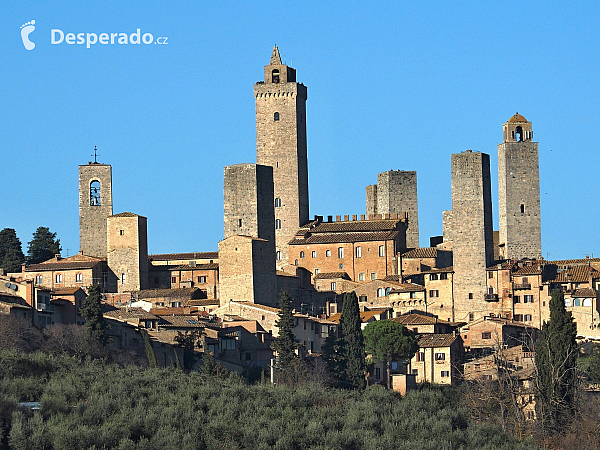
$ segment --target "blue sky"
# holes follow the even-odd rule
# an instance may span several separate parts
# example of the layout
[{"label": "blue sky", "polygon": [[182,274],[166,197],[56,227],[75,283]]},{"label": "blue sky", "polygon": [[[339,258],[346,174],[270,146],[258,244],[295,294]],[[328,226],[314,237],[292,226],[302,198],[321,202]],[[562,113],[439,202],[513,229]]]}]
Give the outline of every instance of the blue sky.
[{"label": "blue sky", "polygon": [[[421,245],[428,245],[429,236],[442,234],[441,211],[451,208],[450,154],[470,149],[491,154],[494,220],[497,225],[497,144],[502,140],[502,125],[517,111],[531,121],[540,150],[543,255],[551,259],[600,256],[596,227],[600,130],[599,73],[600,3],[552,4],[537,2],[454,2],[441,5],[436,2],[335,2],[140,2],[3,1],[0,5],[2,60],[0,67],[0,160],[3,176],[1,227],[15,228],[25,248],[37,226],[47,226],[61,238],[64,256],[79,249],[77,167],[88,162],[96,144],[101,162],[113,165],[114,213],[129,211],[148,217],[150,253],[214,251],[223,235],[223,165],[256,161],[253,84],[260,80],[274,44],[278,45],[285,63],[297,68],[298,80],[308,87],[307,116],[310,215],[362,214],[365,209],[365,186],[376,182],[377,173],[390,169],[417,170]],[[168,45],[51,45],[50,29],[59,29],[66,33],[133,33],[138,29],[155,37],[168,37]],[[36,28],[29,37],[37,46],[28,52],[21,42],[20,26],[34,19]]]}]

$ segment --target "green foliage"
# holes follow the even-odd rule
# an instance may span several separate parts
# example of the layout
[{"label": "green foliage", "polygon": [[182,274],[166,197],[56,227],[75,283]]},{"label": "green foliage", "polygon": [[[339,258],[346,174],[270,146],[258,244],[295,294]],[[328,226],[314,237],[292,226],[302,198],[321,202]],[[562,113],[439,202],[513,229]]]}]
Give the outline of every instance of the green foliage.
[{"label": "green foliage", "polygon": [[202,374],[212,377],[223,379],[228,377],[230,375],[230,371],[222,365],[218,363],[211,352],[206,349],[204,352],[202,357],[203,361],[203,365],[201,369]]},{"label": "green foliage", "polygon": [[81,308],[80,309],[80,313],[85,321],[84,327],[87,335],[90,340],[105,345],[107,342],[107,337],[106,333],[107,327],[106,321],[104,320],[101,308],[101,297],[99,285],[95,284],[88,288],[87,296],[84,300]]},{"label": "green foliage", "polygon": [[21,264],[25,262],[25,257],[22,250],[21,242],[18,238],[14,229],[10,228],[6,228],[0,231],[0,268],[4,269],[8,272],[21,272]]},{"label": "green foliage", "polygon": [[33,234],[33,238],[28,244],[27,264],[36,264],[52,258],[61,252],[60,240],[56,238],[57,233],[53,233],[46,227],[38,227],[36,231]]},{"label": "green foliage", "polygon": [[154,369],[159,367],[158,361],[155,353],[152,346],[148,332],[144,329],[140,329],[140,332],[143,338],[144,342],[144,346],[149,367]]},{"label": "green foliage", "polygon": [[553,290],[551,294],[551,299],[549,303],[550,315],[550,320],[543,323],[541,335],[536,344],[536,355],[535,359],[538,377],[538,394],[536,400],[537,416],[545,433],[552,434],[563,431],[570,423],[575,407],[577,384],[577,361],[578,349],[575,341],[576,333],[576,325],[573,321],[571,313],[566,311],[563,293],[559,290]]},{"label": "green foliage", "polygon": [[[189,331],[183,332],[179,331],[177,335],[174,339],[179,345],[183,347],[183,367],[185,371],[192,370],[196,362],[199,357],[195,350],[198,346],[198,341],[200,338],[200,333],[197,331]],[[176,361],[179,361],[177,355],[175,354]]]},{"label": "green foliage", "polygon": [[594,383],[600,383],[600,345],[595,344],[593,348],[592,353],[588,361],[588,367],[586,372],[588,376],[590,381]]},{"label": "green foliage", "polygon": [[278,329],[278,336],[273,340],[272,347],[278,354],[278,365],[280,370],[284,371],[288,369],[297,357],[295,351],[298,346],[296,342],[293,330],[295,324],[292,309],[292,299],[285,291],[281,291],[279,301],[280,310],[278,314],[279,318],[276,322]]},{"label": "green foliage", "polygon": [[387,375],[386,380],[387,387],[389,388],[390,379],[389,366],[391,361],[396,360],[405,359],[410,360],[418,349],[418,345],[416,340],[411,332],[401,324],[392,320],[380,320],[369,323],[365,328],[363,332],[365,340],[365,351],[373,356],[374,361],[379,362],[385,362]]},{"label": "green foliage", "polygon": [[344,367],[344,373],[346,385],[350,387],[361,389],[365,387],[365,356],[364,337],[361,328],[360,313],[358,303],[358,298],[354,292],[343,293],[343,299],[341,316],[340,320],[341,338],[341,346],[340,351]]}]

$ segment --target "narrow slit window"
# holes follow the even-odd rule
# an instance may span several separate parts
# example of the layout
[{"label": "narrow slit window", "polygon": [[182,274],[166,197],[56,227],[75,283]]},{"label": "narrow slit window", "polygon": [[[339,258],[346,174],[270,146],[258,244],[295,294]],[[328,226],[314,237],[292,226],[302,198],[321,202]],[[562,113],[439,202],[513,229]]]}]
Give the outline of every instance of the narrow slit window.
[{"label": "narrow slit window", "polygon": [[525,206],[526,205],[522,204],[520,206],[520,212],[523,214],[525,211]]},{"label": "narrow slit window", "polygon": [[275,112],[274,115],[274,121],[278,121],[280,120],[280,116],[279,112]]}]

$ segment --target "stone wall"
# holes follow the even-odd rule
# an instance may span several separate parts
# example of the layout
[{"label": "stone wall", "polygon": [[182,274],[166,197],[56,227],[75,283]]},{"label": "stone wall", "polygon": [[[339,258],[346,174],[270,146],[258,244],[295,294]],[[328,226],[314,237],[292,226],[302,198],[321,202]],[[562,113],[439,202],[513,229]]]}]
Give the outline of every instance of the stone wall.
[{"label": "stone wall", "polygon": [[[113,214],[112,197],[112,169],[110,165],[94,163],[88,163],[88,165],[79,165],[79,212],[80,234],[80,249],[86,255],[100,257],[107,257],[106,241],[107,243],[106,218]],[[97,181],[100,183],[99,202],[95,200],[92,205],[91,194],[91,183]]]},{"label": "stone wall", "polygon": [[416,171],[395,171],[391,170],[379,174],[376,193],[377,214],[397,213],[400,214],[408,213],[408,226],[406,234],[406,247],[413,248],[419,247],[418,203],[417,196],[417,176]]},{"label": "stone wall", "polygon": [[130,213],[123,213],[111,216],[107,220],[107,247],[108,253],[107,258],[109,268],[113,275],[113,283],[116,282],[116,290],[111,290],[118,293],[135,291],[147,288],[148,280],[147,220],[145,217]]}]

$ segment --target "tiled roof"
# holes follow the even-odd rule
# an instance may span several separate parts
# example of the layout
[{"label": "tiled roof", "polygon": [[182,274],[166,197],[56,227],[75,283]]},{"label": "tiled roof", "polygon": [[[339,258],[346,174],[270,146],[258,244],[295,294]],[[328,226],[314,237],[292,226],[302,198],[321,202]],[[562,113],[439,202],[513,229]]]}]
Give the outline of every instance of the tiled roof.
[{"label": "tiled roof", "polygon": [[62,288],[54,289],[53,291],[53,295],[72,295],[82,288],[78,287],[65,287],[67,288]]},{"label": "tiled roof", "polygon": [[186,265],[181,265],[174,267],[169,268],[169,270],[175,271],[176,270],[187,270],[185,271],[194,270],[215,270],[219,268],[219,264],[217,263],[208,263],[206,264],[199,264],[193,265],[193,266],[188,264]]},{"label": "tiled roof", "polygon": [[402,254],[402,258],[437,258],[437,249],[434,247],[425,247],[423,248],[416,248],[408,250]]},{"label": "tiled roof", "polygon": [[[375,316],[382,314],[382,313],[387,310],[383,309],[378,310],[370,310],[364,311],[360,313],[360,318],[362,323],[366,322]],[[338,324],[340,323],[341,313],[337,313],[332,315],[327,319],[331,322]]]},{"label": "tiled roof", "polygon": [[181,288],[179,289],[148,289],[144,290],[136,291],[137,298],[140,299],[162,297],[179,298],[190,297],[200,289],[196,288]]},{"label": "tiled roof", "polygon": [[314,244],[325,243],[338,243],[359,242],[382,241],[395,239],[399,234],[399,231],[379,231],[377,232],[349,233],[344,232],[328,234],[325,233],[313,234],[303,239],[296,237],[288,243],[291,245]]},{"label": "tiled roof", "polygon": [[452,326],[459,326],[460,324],[439,319],[438,318],[421,314],[410,313],[408,314],[404,314],[398,317],[391,319],[402,324],[409,325],[429,325],[440,324]]},{"label": "tiled roof", "polygon": [[[454,272],[453,267],[454,266],[448,266],[450,267],[440,268],[432,268],[432,269],[420,272],[420,274],[440,273],[450,273]],[[419,274],[415,274],[413,275],[417,275]]]},{"label": "tiled roof", "polygon": [[394,288],[389,292],[391,293],[412,292],[424,291],[425,287],[417,284],[411,283],[404,283],[397,285],[399,286]]},{"label": "tiled roof", "polygon": [[146,217],[136,214],[129,212],[122,212],[108,217],[139,217],[146,218]]},{"label": "tiled roof", "polygon": [[547,281],[552,281],[560,283],[577,282],[588,282],[592,273],[595,272],[594,269],[586,265],[576,265],[566,269],[558,270],[552,279],[551,274]]},{"label": "tiled roof", "polygon": [[545,263],[550,264],[552,264],[561,266],[568,265],[586,265],[590,262],[600,262],[600,258],[582,258],[580,259],[557,260],[552,261],[548,261]]},{"label": "tiled roof", "polygon": [[425,334],[417,336],[417,342],[420,348],[430,348],[447,347],[449,346],[460,337],[458,335],[450,334]]},{"label": "tiled roof", "polygon": [[349,233],[356,232],[376,232],[396,230],[398,225],[403,220],[397,219],[383,219],[381,220],[342,221],[338,222],[323,222],[310,230],[311,233],[336,233],[345,232]]},{"label": "tiled roof", "polygon": [[314,276],[314,279],[338,279],[340,278],[349,280],[350,279],[349,275],[345,272],[327,272],[323,273],[319,273]]},{"label": "tiled roof", "polygon": [[384,280],[382,281],[392,281],[399,282],[400,280],[400,275],[388,275],[382,279]]},{"label": "tiled roof", "polygon": [[185,315],[165,315],[160,317],[159,327],[172,328],[205,328],[205,323],[198,321],[195,316]]},{"label": "tiled roof", "polygon": [[147,255],[150,260],[162,261],[179,260],[211,259],[218,259],[218,252],[199,252],[195,253],[185,253],[163,254],[159,254]]},{"label": "tiled roof", "polygon": [[540,266],[534,265],[527,265],[529,266],[520,267],[513,271],[512,274],[515,275],[519,276],[524,275],[538,275],[542,273],[542,269]]},{"label": "tiled roof", "polygon": [[263,310],[276,313],[279,313],[279,308],[270,307],[270,306],[253,303],[245,301],[237,301],[239,302],[234,302],[236,303],[251,307],[252,307]]},{"label": "tiled roof", "polygon": [[85,255],[77,254],[67,258],[55,257],[38,264],[32,264],[26,267],[24,271],[29,272],[50,271],[57,270],[66,270],[87,269],[92,268],[107,260],[103,258],[98,258]]},{"label": "tiled roof", "polygon": [[131,307],[127,307],[123,308],[119,308],[111,311],[104,312],[104,316],[111,318],[120,319],[130,319],[153,320],[158,320],[159,317],[148,312],[141,308]]},{"label": "tiled roof", "polygon": [[206,306],[219,305],[219,300],[217,299],[195,299],[191,300],[188,300],[185,304],[185,306]]},{"label": "tiled roof", "polygon": [[576,298],[576,297],[589,298],[594,298],[597,296],[597,292],[593,289],[589,288],[583,288],[579,289],[576,289],[571,295],[571,297]]}]

